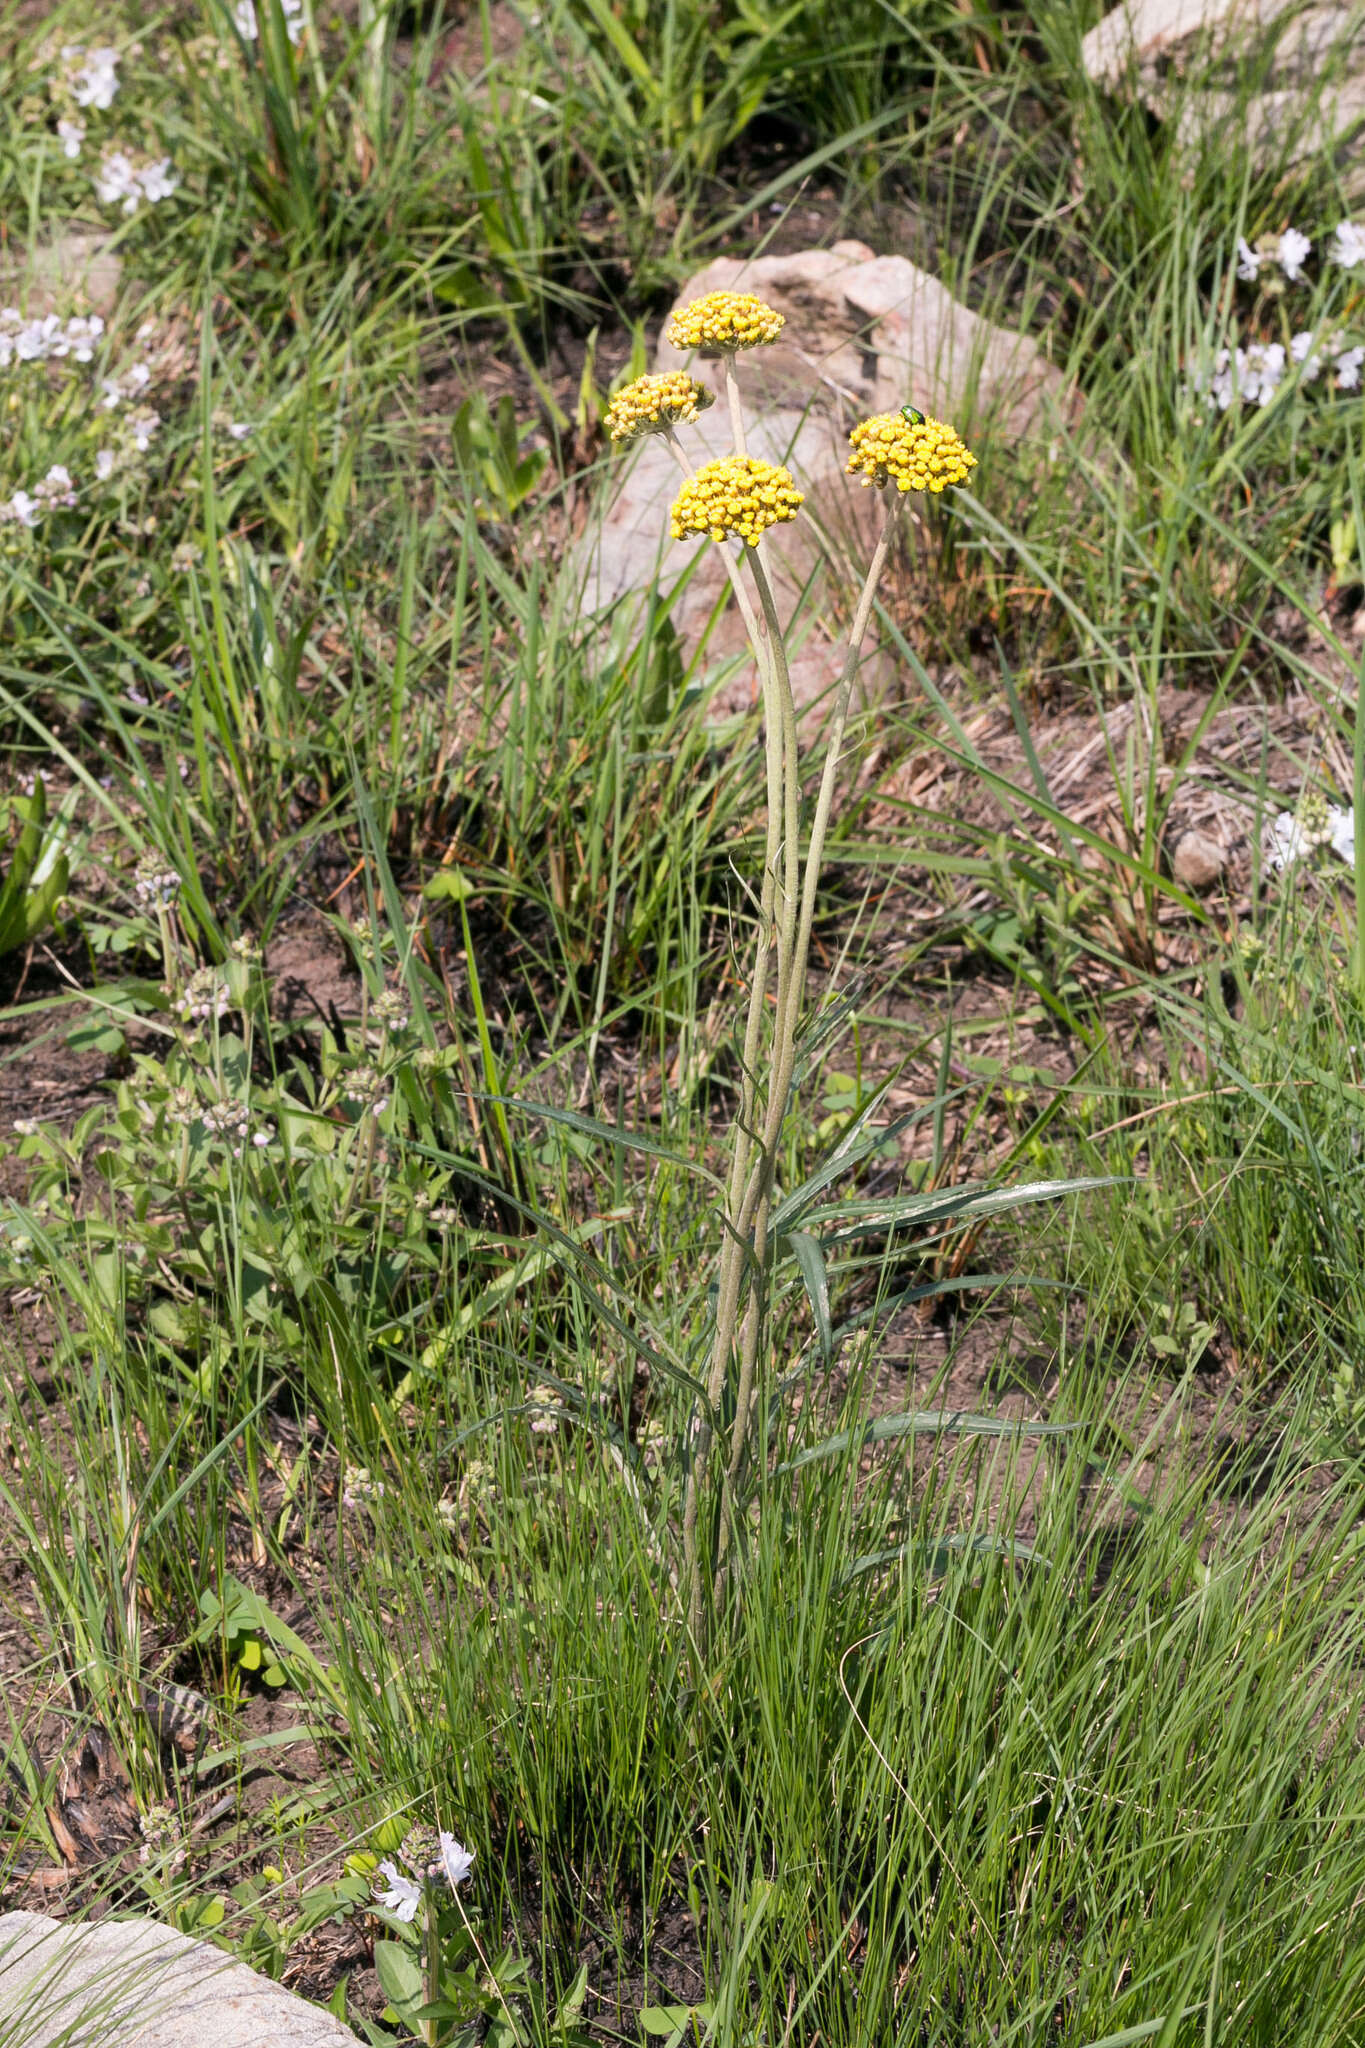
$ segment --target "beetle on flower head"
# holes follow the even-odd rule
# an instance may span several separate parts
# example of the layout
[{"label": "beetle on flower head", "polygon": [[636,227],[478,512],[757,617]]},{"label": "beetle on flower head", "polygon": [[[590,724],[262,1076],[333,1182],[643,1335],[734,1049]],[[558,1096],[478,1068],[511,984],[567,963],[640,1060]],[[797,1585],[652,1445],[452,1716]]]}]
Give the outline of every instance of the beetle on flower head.
[{"label": "beetle on flower head", "polygon": [[860,474],[864,484],[882,487],[893,480],[899,491],[926,490],[935,493],[965,481],[976,460],[951,426],[906,408],[902,412],[875,415],[855,425],[849,437],[853,452],[845,468],[851,474]]}]

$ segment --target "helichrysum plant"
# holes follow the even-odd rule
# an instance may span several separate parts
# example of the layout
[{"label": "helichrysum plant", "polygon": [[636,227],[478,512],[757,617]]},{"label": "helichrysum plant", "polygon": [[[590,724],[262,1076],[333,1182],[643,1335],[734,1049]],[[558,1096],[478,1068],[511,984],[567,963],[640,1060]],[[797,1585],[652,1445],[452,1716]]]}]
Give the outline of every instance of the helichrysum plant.
[{"label": "helichrysum plant", "polygon": [[871,488],[893,488],[855,613],[824,742],[824,755],[803,863],[800,840],[802,765],[784,634],[762,551],[766,532],[800,516],[804,496],[787,470],[749,454],[736,365],[739,353],[777,340],[784,317],[753,295],[721,291],[705,295],[674,314],[667,335],[673,345],[721,362],[734,451],[693,471],[675,431],[711,402],[709,392],[684,372],[638,379],[615,396],[606,419],[613,441],[648,432],[664,433],[684,475],[669,522],[674,541],[703,538],[723,547],[729,579],[755,654],[763,693],[768,807],[758,923],[740,1065],[740,1092],[732,1133],[704,1413],[694,1428],[683,1512],[684,1559],[691,1626],[700,1638],[736,1529],[736,1499],[757,1410],[770,1252],[769,1237],[775,1170],[793,1086],[815,902],[847,719],[865,631],[906,493],[940,494],[966,481],[976,461],[953,428],[910,407],[862,420],[852,430],[847,470]]}]

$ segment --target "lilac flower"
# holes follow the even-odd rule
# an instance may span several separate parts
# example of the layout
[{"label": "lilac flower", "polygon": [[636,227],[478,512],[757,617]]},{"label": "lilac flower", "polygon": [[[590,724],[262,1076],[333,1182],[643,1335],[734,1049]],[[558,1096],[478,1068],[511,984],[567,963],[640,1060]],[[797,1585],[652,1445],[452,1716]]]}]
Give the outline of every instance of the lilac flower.
[{"label": "lilac flower", "polygon": [[391,1859],[385,1858],[378,1864],[378,1875],[387,1882],[383,1888],[376,1882],[375,1895],[377,1903],[392,1913],[402,1922],[409,1923],[414,1919],[421,1897],[421,1885],[401,1873]]},{"label": "lilac flower", "polygon": [[451,1834],[441,1830],[439,1834],[440,1862],[442,1870],[452,1890],[470,1878],[475,1860],[475,1852],[467,1849]]},{"label": "lilac flower", "polygon": [[1310,239],[1294,228],[1289,228],[1280,236],[1277,246],[1277,257],[1286,278],[1291,282],[1297,281],[1313,245]]}]

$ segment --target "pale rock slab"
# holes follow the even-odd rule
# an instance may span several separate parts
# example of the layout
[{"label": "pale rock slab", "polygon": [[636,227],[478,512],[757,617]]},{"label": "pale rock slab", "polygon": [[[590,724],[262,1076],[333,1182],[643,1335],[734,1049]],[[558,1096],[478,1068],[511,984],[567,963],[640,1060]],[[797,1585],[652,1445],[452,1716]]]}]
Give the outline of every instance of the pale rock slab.
[{"label": "pale rock slab", "polygon": [[258,1975],[217,1948],[145,1919],[64,1924],[31,1912],[0,1914],[0,2040],[6,2048],[354,2048],[356,2037],[337,2020]]},{"label": "pale rock slab", "polygon": [[[785,315],[781,340],[738,358],[750,453],[789,468],[807,499],[797,520],[770,530],[761,544],[783,619],[799,614],[791,679],[799,708],[818,703],[836,682],[842,661],[840,637],[884,515],[886,496],[845,475],[848,428],[859,418],[907,403],[949,420],[979,447],[978,427],[1046,446],[1078,419],[1078,398],[1031,338],[982,319],[902,256],[878,257],[861,242],[845,239],[832,247],[754,259],[719,258],[686,283],[678,306],[716,289],[752,291]],[[619,457],[623,475],[601,527],[581,553],[586,611],[606,617],[648,588],[657,566],[664,593],[693,570],[670,613],[688,656],[699,645],[728,582],[717,546],[668,539],[668,511],[681,477],[663,438],[650,436]],[[720,363],[692,361],[660,338],[654,368],[661,372],[686,366],[717,393],[717,404],[678,435],[693,467],[733,450]],[[704,647],[708,669],[742,654],[746,643],[738,609],[727,599]],[[758,681],[747,658],[712,699],[711,716],[725,718],[755,701]],[[866,701],[883,694],[891,663],[876,648],[864,658],[861,680]]]},{"label": "pale rock slab", "polygon": [[[1104,17],[1082,40],[1082,57],[1089,77],[1110,91],[1121,92],[1131,80],[1142,99],[1161,119],[1177,114],[1180,141],[1193,149],[1225,132],[1230,121],[1238,120],[1257,159],[1271,162],[1284,148],[1293,162],[1326,150],[1340,150],[1348,191],[1365,189],[1365,12],[1355,0],[1201,0],[1127,0]],[[1264,89],[1244,102],[1237,91],[1239,71],[1268,57]]]},{"label": "pale rock slab", "polygon": [[116,307],[123,267],[122,260],[110,247],[108,234],[71,232],[27,250],[11,246],[4,262],[0,264],[0,305],[15,304],[31,318],[85,309],[109,317]]}]

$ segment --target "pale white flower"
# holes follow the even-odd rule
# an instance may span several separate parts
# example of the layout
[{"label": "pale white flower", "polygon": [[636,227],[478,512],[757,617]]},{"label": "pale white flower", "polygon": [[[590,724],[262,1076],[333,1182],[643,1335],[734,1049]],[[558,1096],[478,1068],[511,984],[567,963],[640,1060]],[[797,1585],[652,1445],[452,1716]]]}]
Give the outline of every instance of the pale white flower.
[{"label": "pale white flower", "polygon": [[64,158],[75,161],[79,158],[86,130],[85,122],[61,117],[57,124],[57,132]]},{"label": "pale white flower", "polygon": [[1313,245],[1310,239],[1297,229],[1289,228],[1279,238],[1276,252],[1279,263],[1287,279],[1291,282],[1297,281]]},{"label": "pale white flower", "polygon": [[1237,250],[1237,276],[1244,281],[1255,281],[1258,275],[1262,258],[1248,243],[1244,237],[1238,239]]},{"label": "pale white flower", "polygon": [[138,176],[143,196],[151,203],[155,203],[172,195],[178,188],[180,181],[172,169],[170,157],[165,157],[144,168]]},{"label": "pale white flower", "polygon": [[36,526],[42,507],[30,494],[22,490],[16,490],[6,506],[0,508],[10,519],[30,529]]},{"label": "pale white flower", "polygon": [[1342,351],[1335,359],[1335,382],[1338,389],[1353,390],[1360,387],[1362,365],[1365,365],[1365,347],[1358,346]]},{"label": "pale white flower", "polygon": [[103,158],[95,183],[96,197],[102,205],[121,204],[124,213],[134,213],[140,201],[140,187],[137,170],[125,152],[116,150],[109,153]]},{"label": "pale white flower", "polygon": [[1354,806],[1343,808],[1334,808],[1329,811],[1330,843],[1333,852],[1347,865],[1355,868]]},{"label": "pale white flower", "polygon": [[238,421],[230,423],[227,430],[231,438],[237,441],[242,442],[249,438],[253,430],[252,424]]},{"label": "pale white flower", "polygon": [[1352,269],[1365,262],[1365,227],[1345,220],[1336,229],[1328,253],[1329,259],[1342,267]]},{"label": "pale white flower", "polygon": [[102,448],[97,453],[95,459],[95,474],[98,482],[106,482],[113,473],[116,465],[116,455],[112,449]]},{"label": "pale white flower", "polygon": [[1324,348],[1328,345],[1325,341],[1319,344],[1314,330],[1304,330],[1292,336],[1289,353],[1294,362],[1300,365],[1302,382],[1309,383],[1315,381],[1324,368]]},{"label": "pale white flower", "polygon": [[1287,354],[1281,343],[1266,344],[1252,343],[1245,352],[1241,375],[1241,393],[1244,404],[1258,403],[1263,407],[1270,403],[1284,375]]},{"label": "pale white flower", "polygon": [[1265,851],[1270,864],[1281,871],[1294,862],[1305,858],[1321,847],[1328,847],[1348,865],[1354,866],[1354,807],[1341,808],[1315,800],[1300,805],[1300,812],[1309,811],[1311,816],[1283,811],[1277,815],[1266,834]]},{"label": "pale white flower", "polygon": [[50,467],[43,481],[36,487],[34,497],[45,506],[75,506],[76,495],[69,472],[62,464]]},{"label": "pale white flower", "polygon": [[66,68],[66,81],[78,106],[107,111],[118,90],[118,53],[113,47],[103,46],[88,53],[79,45],[63,47],[61,55]]},{"label": "pale white flower", "polygon": [[92,361],[96,344],[104,331],[104,320],[98,315],[72,317],[66,324],[66,340],[69,351],[77,362]]},{"label": "pale white flower", "polygon": [[385,1858],[378,1864],[378,1877],[385,1881],[383,1887],[376,1880],[375,1895],[377,1903],[392,1913],[402,1922],[409,1923],[414,1919],[421,1897],[421,1885],[401,1873],[391,1859]]},{"label": "pale white flower", "polygon": [[441,1830],[439,1834],[439,1843],[441,1867],[448,1882],[453,1889],[468,1880],[472,1872],[476,1853],[467,1849],[450,1833]]},{"label": "pale white flower", "polygon": [[152,437],[160,426],[160,416],[152,408],[140,408],[129,416],[128,426],[135,448],[140,452],[147,452]]},{"label": "pale white flower", "polygon": [[[246,40],[256,40],[259,34],[259,26],[254,0],[237,0],[233,15],[233,23],[239,35]],[[286,33],[291,44],[297,44],[305,26],[302,18],[303,0],[282,0]]]}]

